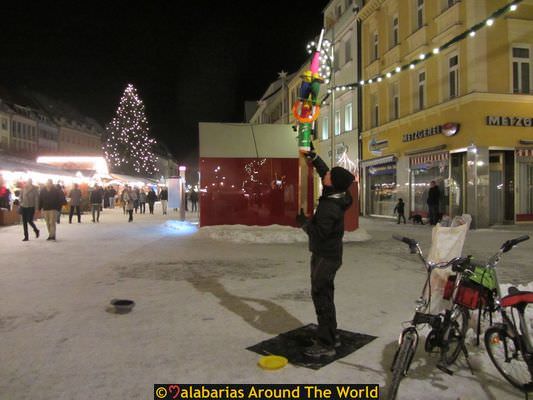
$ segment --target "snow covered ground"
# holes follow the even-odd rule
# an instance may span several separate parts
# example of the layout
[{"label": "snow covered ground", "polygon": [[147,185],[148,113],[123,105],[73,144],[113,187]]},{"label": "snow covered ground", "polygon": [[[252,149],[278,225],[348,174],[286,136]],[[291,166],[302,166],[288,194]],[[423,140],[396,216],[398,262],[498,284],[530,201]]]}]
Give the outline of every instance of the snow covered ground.
[{"label": "snow covered ground", "polygon": [[[0,227],[0,399],[152,399],[154,383],[372,383],[387,384],[390,379],[389,369],[403,321],[409,320],[424,279],[422,267],[402,244],[391,239],[393,233],[419,238],[425,251],[429,248],[430,228],[426,226],[399,225],[387,220],[362,219],[362,228],[370,235],[345,243],[344,263],[336,279],[336,304],[340,328],[379,336],[376,340],[349,356],[317,371],[290,365],[275,372],[264,371],[257,366],[258,356],[245,348],[283,332],[316,321],[309,292],[309,256],[306,243],[295,237],[301,233],[290,228],[259,229],[261,240],[254,240],[250,229],[233,231],[232,240],[221,240],[221,230],[197,230],[193,214],[187,224],[177,222],[178,213],[163,217],[157,208],[158,215],[135,215],[134,223],[128,223],[121,210],[103,211],[100,224],[92,224],[86,214],[82,224],[68,224],[65,217],[58,227],[57,242],[46,242],[44,222],[38,221],[43,237],[22,243],[22,226]],[[447,376],[435,368],[436,357],[426,355],[420,345],[411,373],[401,384],[399,399],[520,399],[524,397],[500,377],[483,349],[469,345],[475,375],[471,374],[462,358],[454,376]],[[468,232],[464,252],[482,259],[493,253],[504,240],[532,231],[526,226]],[[533,282],[532,239],[505,255],[499,269],[502,282],[527,284]],[[105,311],[112,298],[132,299],[137,303],[131,314],[119,315]],[[282,238],[282,243],[272,243],[271,237]]]}]

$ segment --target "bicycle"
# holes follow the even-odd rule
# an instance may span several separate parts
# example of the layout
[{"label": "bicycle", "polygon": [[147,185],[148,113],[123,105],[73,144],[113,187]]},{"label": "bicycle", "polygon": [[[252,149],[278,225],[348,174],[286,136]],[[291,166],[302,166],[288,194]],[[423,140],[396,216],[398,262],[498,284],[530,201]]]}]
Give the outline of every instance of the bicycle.
[{"label": "bicycle", "polygon": [[[529,236],[525,235],[520,237],[506,241],[500,248],[498,252],[488,259],[485,269],[494,276],[495,283],[494,304],[501,317],[501,322],[495,323],[485,331],[484,340],[486,349],[493,364],[506,380],[515,387],[526,393],[533,391],[533,344],[529,335],[529,329],[525,317],[525,310],[528,304],[533,303],[533,291],[521,291],[512,285],[508,290],[508,295],[502,297],[501,289],[498,280],[495,267],[499,262],[503,254],[509,251],[518,244],[529,239]],[[519,326],[517,326],[515,314],[518,316]],[[505,311],[509,308],[510,312]]]},{"label": "bicycle", "polygon": [[[468,361],[468,353],[465,346],[465,337],[468,327],[469,311],[464,307],[455,303],[459,285],[461,281],[461,275],[468,269],[471,257],[455,258],[448,262],[436,264],[426,261],[418,243],[413,239],[402,237],[393,236],[394,239],[404,242],[409,246],[411,254],[418,254],[427,271],[427,276],[421,296],[416,302],[415,314],[409,325],[403,329],[398,341],[399,345],[394,357],[391,369],[392,373],[392,381],[388,391],[387,399],[395,400],[401,380],[408,372],[419,342],[418,325],[429,324],[432,329],[426,339],[425,346],[425,352],[432,352],[435,347],[440,349],[440,357],[437,367],[451,376],[454,372],[447,368],[456,361],[462,350]],[[431,288],[430,281],[432,272],[439,267],[443,269],[451,266],[457,274],[450,295],[451,306],[443,312],[436,314],[427,313],[431,304]]]}]

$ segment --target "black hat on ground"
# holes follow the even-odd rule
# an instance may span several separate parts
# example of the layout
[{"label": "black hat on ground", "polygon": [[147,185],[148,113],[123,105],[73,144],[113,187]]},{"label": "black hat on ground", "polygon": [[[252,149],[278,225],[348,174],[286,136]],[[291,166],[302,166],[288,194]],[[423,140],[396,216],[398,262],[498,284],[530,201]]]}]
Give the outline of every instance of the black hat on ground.
[{"label": "black hat on ground", "polygon": [[350,185],[355,179],[355,176],[347,170],[341,167],[336,166],[331,169],[331,179],[333,187],[338,191],[346,191]]}]

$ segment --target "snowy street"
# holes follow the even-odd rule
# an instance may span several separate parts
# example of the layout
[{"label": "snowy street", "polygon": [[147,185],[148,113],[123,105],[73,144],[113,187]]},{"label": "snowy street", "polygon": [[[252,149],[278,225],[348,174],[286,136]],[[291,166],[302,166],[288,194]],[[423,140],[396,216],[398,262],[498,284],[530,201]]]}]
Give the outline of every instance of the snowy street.
[{"label": "snowy street", "polygon": [[[57,242],[46,242],[46,228],[42,220],[36,221],[42,236],[24,243],[21,225],[0,228],[0,399],[152,399],[154,383],[376,383],[383,385],[390,381],[389,369],[403,322],[410,319],[424,281],[423,267],[402,243],[392,240],[392,233],[420,239],[424,251],[429,249],[431,226],[398,225],[392,220],[361,219],[361,226],[371,235],[371,240],[345,243],[343,265],[336,278],[336,303],[339,328],[379,337],[354,353],[317,371],[289,365],[279,371],[265,371],[257,366],[259,355],[245,349],[280,333],[316,321],[309,291],[309,253],[305,242],[283,244],[261,243],[239,243],[210,239],[197,232],[196,215],[188,214],[188,225],[170,221],[179,219],[179,212],[163,216],[157,207],[155,215],[134,215],[134,222],[129,224],[121,209],[104,210],[98,224],[93,224],[88,214],[82,215],[82,224],[69,224],[66,215],[57,227]],[[420,344],[409,376],[401,382],[399,399],[523,399],[522,395],[503,379],[492,365],[482,345],[478,348],[469,342],[468,348],[475,373],[473,377],[461,356],[452,377],[434,367],[438,356],[426,354]],[[503,241],[524,234],[532,234],[531,224],[468,232],[464,252],[482,260],[495,252]],[[533,239],[505,254],[498,274],[502,283],[527,284],[533,281]],[[105,311],[113,298],[132,299],[136,304],[131,313],[122,316]]]}]

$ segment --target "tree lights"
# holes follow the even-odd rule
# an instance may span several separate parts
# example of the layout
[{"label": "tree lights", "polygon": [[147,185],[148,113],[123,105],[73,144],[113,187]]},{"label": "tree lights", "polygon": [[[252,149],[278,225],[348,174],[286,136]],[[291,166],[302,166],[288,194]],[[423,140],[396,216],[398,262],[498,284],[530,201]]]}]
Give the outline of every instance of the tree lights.
[{"label": "tree lights", "polygon": [[125,173],[140,173],[151,175],[158,171],[157,166],[157,157],[154,153],[153,148],[156,143],[155,139],[148,136],[149,127],[145,114],[144,105],[142,101],[138,96],[136,88],[132,84],[128,84],[123,94],[115,116],[112,120],[106,127],[106,140],[103,146],[105,156],[110,165],[116,170]]}]

